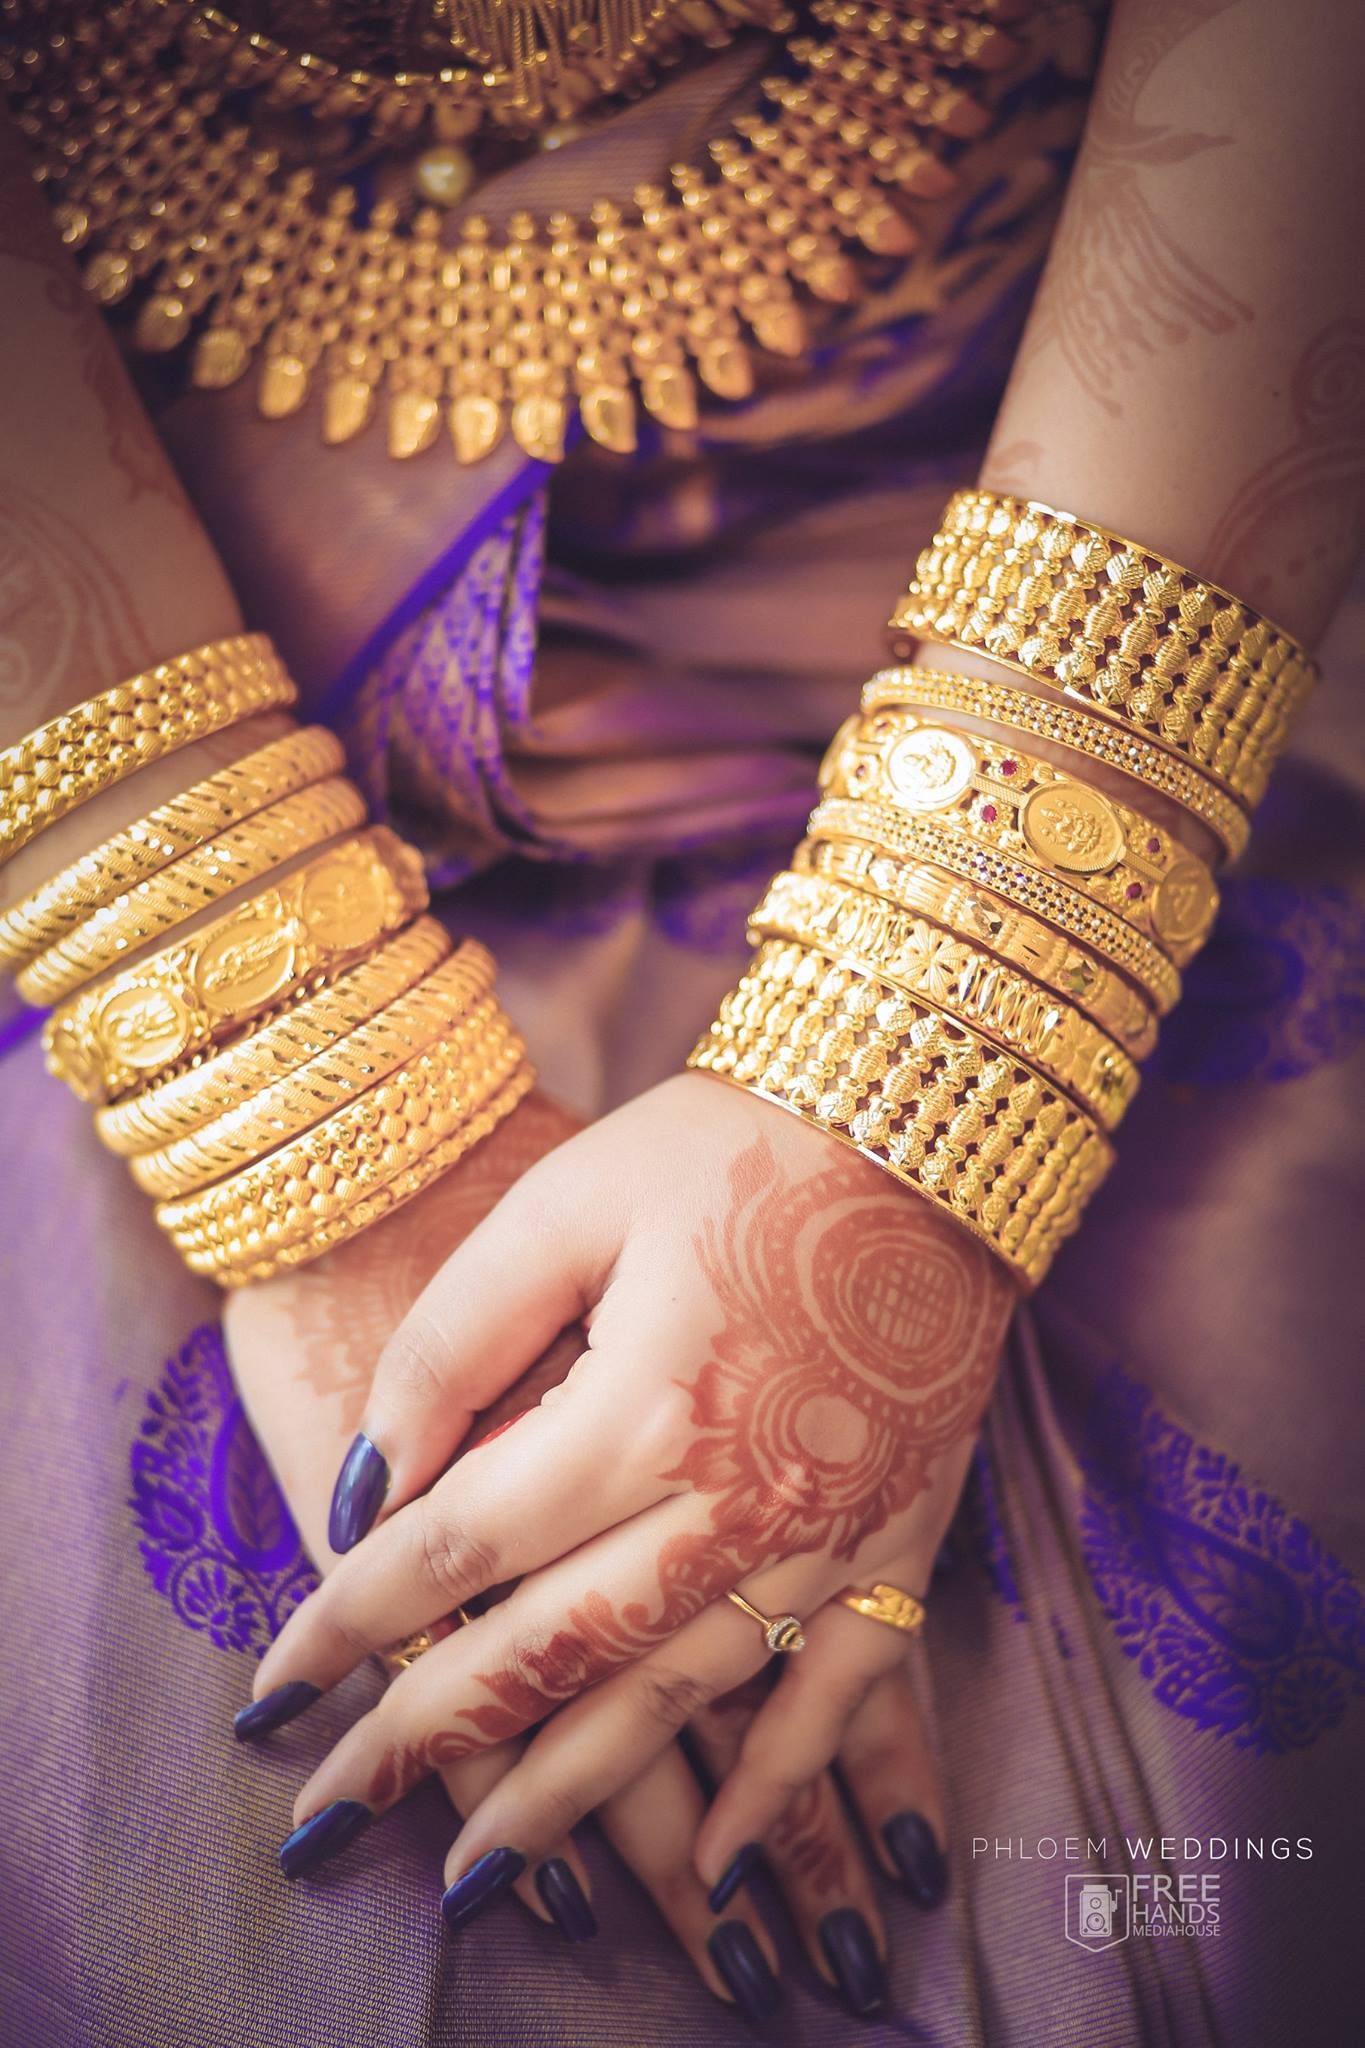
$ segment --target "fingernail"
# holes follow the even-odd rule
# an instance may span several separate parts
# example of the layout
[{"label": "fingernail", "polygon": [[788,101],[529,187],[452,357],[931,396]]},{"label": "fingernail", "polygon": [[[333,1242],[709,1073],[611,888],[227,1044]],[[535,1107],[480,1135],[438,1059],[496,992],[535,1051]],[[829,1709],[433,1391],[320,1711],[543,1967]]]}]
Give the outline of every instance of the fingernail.
[{"label": "fingernail", "polygon": [[292,1880],[305,1875],[346,1848],[375,1818],[373,1811],[363,1803],[351,1800],[338,1800],[322,1809],[297,1827],[281,1846],[279,1853],[280,1866],[286,1878]]},{"label": "fingernail", "polygon": [[870,1927],[862,1914],[852,1907],[843,1907],[827,1913],[818,1923],[821,1944],[844,2001],[856,2016],[869,2015],[883,2005],[886,1993],[885,1971]]},{"label": "fingernail", "polygon": [[708,1903],[712,1912],[721,1912],[742,1885],[756,1872],[763,1860],[763,1850],[758,1843],[750,1842],[741,1847],[708,1894]]},{"label": "fingernail", "polygon": [[769,2018],[782,2002],[780,1986],[748,1926],[739,1920],[724,1921],[714,1929],[708,1941],[708,1952],[744,2018],[757,2022]]},{"label": "fingernail", "polygon": [[945,1858],[927,1821],[919,1813],[908,1811],[892,1817],[882,1828],[883,1839],[904,1884],[916,1904],[925,1909],[936,1907],[947,1893],[948,1873]]},{"label": "fingernail", "polygon": [[234,1714],[233,1730],[237,1741],[255,1742],[301,1715],[321,1697],[320,1688],[304,1681],[295,1681],[279,1686],[259,1699],[249,1702]]},{"label": "fingernail", "polygon": [[445,1891],[441,1907],[446,1926],[451,1931],[458,1929],[510,1886],[526,1867],[526,1857],[511,1848],[499,1847],[487,1852]]},{"label": "fingernail", "polygon": [[589,1902],[571,1867],[562,1859],[554,1858],[541,1863],[535,1871],[535,1883],[541,1899],[560,1931],[568,1941],[576,1943],[586,1941],[598,1933],[598,1924]]},{"label": "fingernail", "polygon": [[358,1434],[346,1454],[333,1493],[329,1515],[328,1538],[331,1548],[338,1553],[348,1552],[368,1533],[382,1505],[390,1483],[390,1473],[386,1459],[366,1435]]}]

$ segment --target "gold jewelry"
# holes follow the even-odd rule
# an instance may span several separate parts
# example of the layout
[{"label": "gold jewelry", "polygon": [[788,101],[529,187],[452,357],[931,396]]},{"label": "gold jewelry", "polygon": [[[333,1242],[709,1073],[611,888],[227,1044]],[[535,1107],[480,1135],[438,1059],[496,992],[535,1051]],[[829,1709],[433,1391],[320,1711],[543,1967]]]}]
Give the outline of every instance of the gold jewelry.
[{"label": "gold jewelry", "polygon": [[854,1588],[847,1588],[836,1596],[839,1602],[857,1614],[912,1635],[919,1632],[924,1625],[926,1612],[923,1602],[910,1593],[888,1584],[877,1583],[867,1592]]},{"label": "gold jewelry", "polygon": [[203,1129],[131,1161],[131,1175],[144,1192],[161,1199],[190,1193],[279,1147],[402,1066],[414,1052],[444,1033],[464,1009],[487,995],[495,976],[492,956],[472,940],[410,990],[303,1065],[282,1076]]},{"label": "gold jewelry", "polygon": [[419,857],[384,827],[374,827],[323,852],[279,884],[204,927],[186,940],[142,961],[54,1011],[43,1032],[49,1070],[87,1101],[101,1102],[166,1071],[190,1054],[220,1042],[258,1015],[292,1000],[314,977],[335,975],[426,905],[427,894]]},{"label": "gold jewelry", "polygon": [[803,1626],[799,1619],[790,1613],[770,1618],[735,1590],[731,1590],[726,1594],[727,1599],[758,1624],[763,1632],[766,1646],[771,1653],[794,1654],[804,1649],[806,1642]]},{"label": "gold jewelry", "polygon": [[900,862],[871,846],[836,840],[804,841],[797,848],[791,865],[798,874],[812,874],[867,891],[984,946],[992,954],[1071,1001],[1123,1047],[1132,1059],[1142,1061],[1154,1050],[1158,1031],[1155,1013],[1134,987],[1092,952],[998,897],[922,862]]},{"label": "gold jewelry", "polygon": [[940,927],[911,915],[869,893],[815,876],[787,872],[776,877],[749,921],[750,939],[779,938],[819,949],[827,958],[879,979],[953,1017],[963,1019],[995,1043],[1023,1056],[1108,1130],[1117,1125],[1139,1087],[1139,1070],[1126,1053],[1071,1005]]},{"label": "gold jewelry", "polygon": [[260,1093],[330,1049],[403,994],[449,955],[453,945],[444,928],[431,917],[421,917],[340,977],[249,1027],[246,1035],[142,1091],[96,1110],[95,1125],[103,1144],[125,1157],[168,1146],[245,1107]]},{"label": "gold jewelry", "polygon": [[395,1678],[408,1669],[440,1641],[444,1640],[458,1628],[470,1625],[472,1618],[464,1607],[458,1605],[448,1617],[412,1634],[391,1648],[379,1653],[379,1660],[390,1678]]},{"label": "gold jewelry", "polygon": [[825,795],[885,804],[918,817],[929,816],[1058,875],[1154,940],[1178,967],[1199,951],[1216,916],[1219,895],[1208,866],[1145,817],[1080,780],[1009,745],[925,720],[904,706],[847,719],[824,758],[819,782]]},{"label": "gold jewelry", "polygon": [[1258,804],[1296,713],[1316,679],[1316,667],[1302,646],[1236,597],[1131,540],[1044,505],[979,490],[956,492],[893,617],[893,627],[928,639],[978,650],[1149,735],[1213,774],[1249,809]]},{"label": "gold jewelry", "polygon": [[293,793],[335,774],[345,765],[341,742],[323,727],[294,729],[197,784],[77,860],[0,916],[0,962],[21,965],[59,942],[107,903],[158,873],[203,842]]},{"label": "gold jewelry", "polygon": [[1168,1014],[1180,997],[1180,975],[1163,951],[1136,928],[1065,880],[937,820],[916,817],[864,801],[829,799],[819,804],[807,822],[812,840],[842,840],[869,844],[876,850],[931,864],[982,888],[989,889],[1016,906],[1049,922],[1129,976],[1161,1015]]},{"label": "gold jewelry", "polygon": [[[602,199],[576,216],[515,214],[497,238],[484,218],[464,218],[452,243],[438,208],[383,196],[357,219],[360,172],[329,176],[281,165],[268,103],[254,133],[238,67],[223,60],[223,40],[243,42],[233,26],[181,45],[174,10],[79,9],[66,0],[10,2],[11,29],[0,62],[67,247],[85,253],[86,288],[107,308],[148,287],[136,319],[135,343],[158,352],[192,341],[191,380],[203,387],[229,386],[261,358],[258,406],[269,418],[292,415],[320,382],[323,439],[338,444],[364,431],[385,395],[389,452],[405,458],[429,448],[447,423],[460,462],[484,459],[508,432],[532,459],[559,461],[574,409],[592,440],[621,453],[636,447],[638,406],[664,427],[689,430],[698,418],[698,387],[732,401],[754,390],[753,347],[791,358],[807,346],[806,302],[841,307],[861,300],[867,284],[859,258],[904,258],[917,240],[897,200],[938,196],[955,181],[937,156],[946,140],[979,135],[990,118],[969,95],[978,74],[1011,59],[1015,46],[994,24],[896,0],[813,0],[783,47],[784,64],[757,86],[762,110],[733,116],[698,164],[672,164],[663,183],[639,185],[625,207]],[[469,117],[471,81],[454,69],[429,113],[442,161],[417,166],[417,193],[462,199],[473,168],[449,142]],[[727,0],[677,17],[724,41],[733,23],[792,28],[783,0]],[[328,109],[351,111],[350,80],[325,71]],[[507,96],[480,71],[476,96],[501,116]],[[428,119],[424,89],[401,76],[397,96],[416,91],[418,122]],[[557,10],[534,3],[514,18],[548,23]]]},{"label": "gold jewelry", "polygon": [[188,852],[171,865],[97,911],[66,938],[39,955],[16,977],[19,990],[27,1002],[42,1008],[64,998],[168,932],[292,858],[364,823],[367,803],[358,788],[342,777],[306,787]]},{"label": "gold jewelry", "polygon": [[452,1168],[511,1114],[535,1083],[535,1069],[523,1061],[503,1088],[451,1135],[373,1191],[330,1219],[311,1225],[306,1235],[256,1257],[247,1252],[238,1262],[197,1253],[186,1257],[192,1270],[214,1278],[223,1287],[230,1288],[263,1280],[314,1260],[400,1208]]},{"label": "gold jewelry", "polygon": [[1023,1283],[1035,1286],[1112,1162],[1112,1151],[1094,1123],[1025,1062],[1000,1051],[969,1028],[810,947],[770,940],[759,947],[746,973],[689,1059],[689,1066],[711,1072],[813,1122],[952,1214],[1002,1256]]},{"label": "gold jewelry", "polygon": [[269,709],[292,704],[297,693],[267,635],[243,634],[208,644],[148,670],[63,713],[0,753],[0,865],[56,820],[139,769],[185,745]]},{"label": "gold jewelry", "polygon": [[868,715],[889,705],[906,704],[972,716],[1066,747],[1121,772],[1185,809],[1218,836],[1228,858],[1236,858],[1245,848],[1251,832],[1248,814],[1209,776],[1174,753],[1102,715],[1071,704],[1034,696],[1015,686],[909,665],[880,670],[862,687],[861,709]]}]

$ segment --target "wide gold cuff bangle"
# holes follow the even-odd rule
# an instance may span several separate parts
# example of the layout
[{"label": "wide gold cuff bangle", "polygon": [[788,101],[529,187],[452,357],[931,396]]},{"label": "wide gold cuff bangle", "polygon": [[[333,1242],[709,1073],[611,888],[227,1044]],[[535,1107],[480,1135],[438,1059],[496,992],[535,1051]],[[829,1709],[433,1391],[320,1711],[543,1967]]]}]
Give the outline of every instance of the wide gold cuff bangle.
[{"label": "wide gold cuff bangle", "polygon": [[0,964],[20,965],[58,944],[108,903],[150,879],[210,839],[299,790],[336,774],[345,765],[341,742],[325,728],[311,727],[289,732],[186,790],[77,860],[0,916]]},{"label": "wide gold cuff bangle", "polygon": [[275,888],[267,889],[175,946],[158,953],[75,998],[50,1016],[44,1034],[49,1070],[87,1101],[103,1102],[173,1067],[189,1055],[224,1040],[252,1019],[298,996],[313,978],[336,975],[427,905],[420,858],[385,827],[374,827],[321,853]]},{"label": "wide gold cuff bangle", "polygon": [[1316,679],[1316,667],[1300,644],[1231,594],[1135,542],[1052,507],[980,490],[956,492],[893,617],[892,626],[922,638],[980,651],[1123,721],[1213,774],[1249,809],[1259,801],[1295,714]]},{"label": "wide gold cuff bangle", "polygon": [[748,922],[751,939],[779,938],[815,948],[838,964],[875,977],[982,1033],[994,1043],[1025,1058],[1108,1131],[1117,1125],[1140,1086],[1138,1068],[1123,1050],[1071,1005],[949,932],[860,890],[815,876],[786,872],[776,877]]},{"label": "wide gold cuff bangle", "polygon": [[209,644],[156,666],[62,714],[0,753],[0,865],[53,822],[144,766],[188,744],[266,710],[294,703],[296,690],[267,635],[243,634]]},{"label": "wide gold cuff bangle", "polygon": [[881,669],[862,687],[861,708],[868,715],[894,704],[971,716],[1061,746],[1124,774],[1185,810],[1217,836],[1228,859],[1238,857],[1251,835],[1248,813],[1209,775],[1164,747],[1109,718],[1076,705],[1034,695],[1020,687],[912,664]]},{"label": "wide gold cuff bangle", "polygon": [[748,971],[688,1060],[691,1066],[720,1076],[819,1125],[946,1210],[991,1246],[1025,1284],[1036,1284],[1112,1162],[1112,1152],[1095,1123],[1032,1067],[932,1008],[809,947],[773,940],[760,946]]},{"label": "wide gold cuff bangle", "polygon": [[1177,967],[1185,965],[1201,947],[1215,919],[1219,896],[1209,868],[1156,824],[1086,783],[1006,743],[949,728],[905,707],[888,707],[870,715],[853,714],[836,737],[821,766],[821,787],[828,796],[884,804],[917,817],[931,817],[1059,876],[1157,943]]},{"label": "wide gold cuff bangle", "polygon": [[50,1007],[153,942],[289,860],[365,823],[366,799],[353,783],[339,776],[298,791],[182,856],[166,869],[104,906],[65,938],[30,962],[17,977],[18,990],[30,1004]]}]

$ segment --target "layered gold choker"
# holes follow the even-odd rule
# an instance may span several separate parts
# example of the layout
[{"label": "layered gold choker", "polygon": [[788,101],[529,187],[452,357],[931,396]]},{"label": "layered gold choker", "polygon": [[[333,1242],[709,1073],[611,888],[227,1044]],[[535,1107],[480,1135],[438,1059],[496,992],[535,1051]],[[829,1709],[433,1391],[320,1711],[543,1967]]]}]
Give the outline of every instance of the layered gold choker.
[{"label": "layered gold choker", "polygon": [[[326,442],[350,442],[382,410],[392,455],[418,455],[448,428],[459,461],[478,462],[510,432],[527,456],[558,462],[575,408],[592,439],[621,453],[636,447],[639,406],[666,428],[695,426],[700,388],[733,402],[754,389],[753,347],[790,358],[806,348],[809,305],[849,306],[915,242],[897,198],[938,196],[952,184],[942,156],[987,123],[971,92],[977,74],[1009,62],[1015,47],[992,23],[997,0],[814,0],[798,21],[781,0],[438,0],[432,11],[459,62],[423,73],[345,70],[334,57],[296,51],[186,0],[129,0],[96,16],[66,0],[2,0],[0,74],[15,101],[61,232],[99,303],[132,311],[135,344],[156,353],[187,345],[192,382],[207,389],[232,385],[258,363],[257,404],[268,418],[292,416],[316,390]],[[597,98],[631,92],[691,37],[715,47],[746,27],[783,35],[757,111],[731,119],[697,165],[677,164],[622,205],[601,201],[581,216],[515,214],[498,235],[478,216],[454,222],[427,198],[459,203],[475,173],[464,144],[482,127],[555,140],[545,125]]]}]

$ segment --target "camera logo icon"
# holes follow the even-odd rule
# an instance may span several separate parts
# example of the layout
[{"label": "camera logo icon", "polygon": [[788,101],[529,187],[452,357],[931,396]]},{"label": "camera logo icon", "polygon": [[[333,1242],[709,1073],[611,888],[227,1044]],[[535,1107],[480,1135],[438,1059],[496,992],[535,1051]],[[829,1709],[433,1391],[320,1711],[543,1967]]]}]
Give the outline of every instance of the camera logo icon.
[{"label": "camera logo icon", "polygon": [[1068,1874],[1065,1881],[1065,1910],[1064,1931],[1067,1939],[1083,1949],[1097,1953],[1129,1938],[1131,1912],[1130,1879],[1127,1874],[1100,1874]]}]

